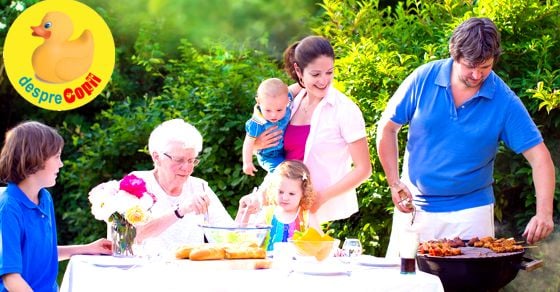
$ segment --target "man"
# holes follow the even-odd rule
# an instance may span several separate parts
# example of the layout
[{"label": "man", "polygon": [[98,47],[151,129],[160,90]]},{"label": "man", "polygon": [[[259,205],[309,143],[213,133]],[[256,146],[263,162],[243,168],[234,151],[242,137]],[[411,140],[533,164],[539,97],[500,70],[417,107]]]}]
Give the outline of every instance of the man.
[{"label": "man", "polygon": [[[418,233],[420,241],[459,237],[466,240],[472,237],[494,236],[493,212],[494,196],[492,187],[494,162],[500,140],[515,153],[522,153],[531,165],[537,200],[536,214],[529,222],[523,234],[531,244],[547,237],[553,231],[553,199],[555,183],[554,166],[549,152],[540,133],[520,100],[492,69],[501,54],[499,33],[493,22],[486,18],[471,18],[459,25],[454,31],[449,44],[451,58],[432,62],[421,66],[408,76],[390,100],[378,125],[377,140],[378,154],[386,176],[396,208],[388,256],[395,255],[394,245],[398,242],[399,233],[406,228]],[[399,180],[397,134],[403,124],[410,125],[401,176]]]}]

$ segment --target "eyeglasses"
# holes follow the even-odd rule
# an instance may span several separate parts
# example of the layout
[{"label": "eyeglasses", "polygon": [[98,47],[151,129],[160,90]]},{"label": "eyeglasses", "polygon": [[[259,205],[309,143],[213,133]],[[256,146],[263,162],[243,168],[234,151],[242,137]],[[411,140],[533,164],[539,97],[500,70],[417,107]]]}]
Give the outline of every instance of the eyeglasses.
[{"label": "eyeglasses", "polygon": [[164,155],[170,159],[175,165],[180,165],[189,164],[195,166],[196,166],[199,164],[200,160],[195,158],[187,159],[182,158],[178,159],[177,159],[166,153],[163,153],[163,156]]}]

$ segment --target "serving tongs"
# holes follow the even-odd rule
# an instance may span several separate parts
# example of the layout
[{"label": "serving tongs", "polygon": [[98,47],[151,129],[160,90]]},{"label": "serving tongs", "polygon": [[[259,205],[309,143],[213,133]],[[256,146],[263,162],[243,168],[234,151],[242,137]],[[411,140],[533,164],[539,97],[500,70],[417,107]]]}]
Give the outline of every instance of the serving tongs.
[{"label": "serving tongs", "polygon": [[414,222],[416,214],[416,209],[414,205],[411,200],[407,197],[405,191],[403,190],[401,190],[398,192],[400,199],[401,200],[396,203],[399,205],[402,203],[405,203],[405,207],[412,210],[411,227],[414,223]]}]

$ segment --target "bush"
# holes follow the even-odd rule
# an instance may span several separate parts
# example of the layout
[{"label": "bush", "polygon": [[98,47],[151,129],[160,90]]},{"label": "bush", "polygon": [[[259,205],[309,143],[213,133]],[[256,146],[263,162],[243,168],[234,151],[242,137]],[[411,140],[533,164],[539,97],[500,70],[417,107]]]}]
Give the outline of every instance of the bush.
[{"label": "bush", "polygon": [[[64,151],[65,165],[54,191],[60,243],[76,243],[89,241],[105,234],[105,224],[95,220],[91,214],[87,194],[93,186],[110,179],[118,179],[132,170],[149,169],[153,166],[146,147],[149,134],[156,125],[171,118],[182,118],[194,124],[204,135],[204,150],[194,175],[206,179],[233,216],[239,199],[262,180],[263,170],[254,178],[243,175],[241,169],[241,147],[244,135],[243,124],[250,115],[257,85],[263,78],[286,76],[280,71],[277,60],[265,53],[232,45],[192,43],[160,38],[169,26],[183,25],[182,22],[138,21],[144,14],[127,14],[127,20],[108,16],[112,10],[94,6],[113,29],[118,46],[116,68],[108,86],[95,101],[69,114],[38,111],[20,99],[14,102],[15,91],[2,82],[0,100],[5,106],[0,109],[5,121],[0,126],[11,125],[15,119],[36,119],[58,127],[67,142]],[[470,16],[484,16],[493,19],[501,31],[504,54],[494,69],[521,98],[543,134],[556,165],[560,165],[559,149],[560,63],[559,27],[560,3],[556,1],[521,0],[441,1],[408,1],[387,5],[389,1],[325,0],[321,6],[324,12],[313,20],[313,31],[330,39],[337,55],[335,85],[359,105],[365,117],[374,174],[358,190],[360,212],[350,218],[332,223],[329,228],[336,238],[359,237],[367,254],[383,255],[388,244],[393,208],[385,177],[375,151],[375,125],[388,100],[404,78],[420,65],[432,60],[448,57],[448,40],[455,26]],[[516,155],[502,146],[495,162],[496,217],[506,227],[499,236],[519,235],[535,210],[535,200],[530,167],[521,155]],[[275,43],[265,50],[276,56],[279,49],[274,46],[287,38],[275,25]],[[19,12],[7,6],[1,11],[2,21],[9,25]],[[274,11],[274,7],[263,2],[261,6],[252,7],[251,13]],[[407,127],[401,131],[399,148],[404,149]],[[267,46],[266,36],[258,36],[259,46]],[[230,8],[237,13],[243,11],[232,0]],[[129,11],[129,5],[116,4],[115,9]],[[126,29],[140,25],[138,36]],[[556,199],[555,214],[560,210],[560,204]],[[91,0],[102,6],[105,0]],[[304,18],[306,13],[298,12],[298,18]],[[0,42],[5,36],[5,30],[0,33]],[[295,21],[291,20],[288,27],[294,27]],[[263,31],[258,26],[251,31]],[[23,1],[28,5],[37,1]],[[250,25],[250,20],[239,26]],[[289,5],[300,5],[295,1]]]},{"label": "bush", "polygon": [[[160,67],[162,88],[161,94],[154,96],[129,97],[119,102],[110,102],[110,108],[101,112],[90,129],[64,123],[63,132],[70,137],[68,158],[65,162],[65,170],[59,179],[59,193],[64,194],[56,204],[66,227],[60,232],[63,240],[77,236],[76,241],[83,242],[104,235],[106,230],[103,222],[91,223],[94,219],[90,211],[87,194],[92,187],[104,181],[121,178],[125,174],[134,170],[147,170],[153,167],[147,148],[149,134],[161,122],[174,118],[182,118],[196,126],[204,138],[204,147],[200,156],[201,162],[193,174],[207,180],[233,216],[237,207],[239,198],[261,180],[263,171],[259,177],[249,178],[241,172],[241,148],[244,135],[244,121],[251,116],[256,88],[261,80],[272,76],[283,77],[276,63],[264,54],[250,50],[228,51],[217,45],[206,51],[198,50],[184,40],[179,48],[180,58],[167,61]],[[143,37],[138,40],[149,42]]]},{"label": "bush", "polygon": [[[356,100],[363,112],[367,122],[374,175],[359,188],[360,208],[359,214],[331,226],[339,236],[356,235],[361,239],[367,252],[379,255],[384,254],[389,236],[393,206],[383,171],[375,153],[375,124],[392,94],[405,77],[420,65],[432,60],[449,57],[448,41],[453,29],[470,16],[487,17],[493,19],[501,31],[504,53],[495,70],[523,100],[542,132],[550,150],[558,149],[558,133],[556,129],[560,120],[558,110],[560,81],[558,33],[560,4],[538,1],[444,1],[407,1],[383,8],[378,7],[378,1],[363,1],[347,0],[343,1],[325,0],[323,6],[326,12],[313,30],[317,33],[328,37],[334,46],[338,59],[336,63],[338,87]],[[496,215],[502,223],[512,225],[513,230],[506,230],[506,235],[521,234],[528,221],[535,213],[535,199],[530,167],[523,157],[501,147],[497,160],[495,173]],[[400,134],[399,149],[403,151],[407,130],[405,126]],[[558,152],[553,152],[554,158],[558,165]],[[558,204],[555,209],[558,215]]]}]

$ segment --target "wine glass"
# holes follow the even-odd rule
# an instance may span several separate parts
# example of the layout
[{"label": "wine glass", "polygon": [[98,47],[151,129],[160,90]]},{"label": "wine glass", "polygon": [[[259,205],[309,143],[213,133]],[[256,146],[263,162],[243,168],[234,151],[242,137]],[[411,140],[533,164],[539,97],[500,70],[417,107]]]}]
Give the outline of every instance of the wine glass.
[{"label": "wine glass", "polygon": [[361,242],[356,238],[346,238],[343,244],[342,248],[344,252],[344,256],[349,257],[356,257],[361,255],[363,250],[362,247]]}]

